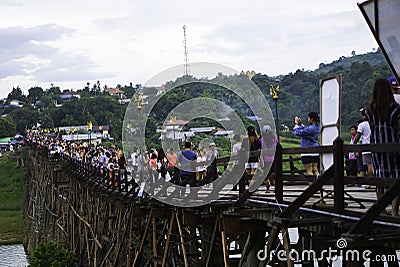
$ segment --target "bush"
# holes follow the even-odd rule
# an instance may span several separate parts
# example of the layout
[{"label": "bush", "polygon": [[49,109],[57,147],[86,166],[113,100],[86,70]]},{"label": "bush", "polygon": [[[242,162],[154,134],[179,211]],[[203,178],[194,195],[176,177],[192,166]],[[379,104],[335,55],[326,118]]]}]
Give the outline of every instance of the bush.
[{"label": "bush", "polygon": [[30,266],[35,267],[49,267],[47,266],[56,267],[76,267],[76,256],[74,251],[69,251],[65,249],[62,245],[58,245],[52,241],[48,243],[39,243],[34,252],[33,257],[31,261]]}]

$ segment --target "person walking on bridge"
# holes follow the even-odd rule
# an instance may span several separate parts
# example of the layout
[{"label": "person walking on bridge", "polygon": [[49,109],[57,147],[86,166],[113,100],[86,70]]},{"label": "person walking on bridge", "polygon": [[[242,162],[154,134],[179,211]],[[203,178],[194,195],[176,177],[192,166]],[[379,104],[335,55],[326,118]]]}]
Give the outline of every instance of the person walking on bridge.
[{"label": "person walking on bridge", "polygon": [[[366,118],[369,123],[371,131],[371,143],[377,144],[392,143],[399,143],[400,139],[399,135],[400,131],[400,106],[396,103],[391,90],[391,85],[387,79],[382,78],[375,81],[370,101],[365,113]],[[374,152],[372,154],[373,166],[377,177],[381,177],[397,179],[400,175],[400,152]],[[396,197],[392,203],[392,216],[398,216],[399,204],[399,197]],[[377,189],[377,194],[378,200],[383,194],[385,188],[378,186]]]},{"label": "person walking on bridge", "polygon": [[[191,146],[192,147],[190,142],[186,141],[184,145],[184,150],[183,150],[178,153],[177,162],[179,163],[180,173],[180,180],[181,178],[180,185],[182,186],[186,186],[187,184],[192,187],[196,186],[195,173],[196,171],[194,167],[193,169],[192,163],[197,161],[197,154],[191,150]],[[181,196],[185,195],[184,194],[184,190],[186,189],[181,189]]]}]

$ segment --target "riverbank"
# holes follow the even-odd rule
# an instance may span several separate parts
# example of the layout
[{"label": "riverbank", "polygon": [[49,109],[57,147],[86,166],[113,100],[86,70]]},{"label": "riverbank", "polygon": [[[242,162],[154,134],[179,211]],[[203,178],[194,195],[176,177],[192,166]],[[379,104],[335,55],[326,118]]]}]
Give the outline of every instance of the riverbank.
[{"label": "riverbank", "polygon": [[[27,162],[25,162],[25,167],[21,168],[17,168],[14,154],[10,152],[5,152],[0,159],[0,245],[11,244],[21,244],[23,241],[23,230],[22,226],[23,218],[23,205],[24,181],[27,171]],[[22,153],[24,159],[27,160],[27,150]]]}]

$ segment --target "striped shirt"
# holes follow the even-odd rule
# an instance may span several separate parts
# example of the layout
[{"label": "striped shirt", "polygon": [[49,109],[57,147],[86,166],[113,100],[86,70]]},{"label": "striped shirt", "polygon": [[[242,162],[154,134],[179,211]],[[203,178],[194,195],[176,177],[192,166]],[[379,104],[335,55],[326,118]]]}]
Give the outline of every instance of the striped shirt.
[{"label": "striped shirt", "polygon": [[[389,116],[383,121],[379,121],[377,114],[373,114],[369,111],[366,112],[366,116],[370,126],[371,130],[371,143],[375,144],[392,143],[399,143],[400,139],[399,136],[398,121],[400,118],[400,106],[396,103],[392,103],[389,108],[388,111]],[[376,152],[372,154],[374,170],[377,177],[396,178],[400,177],[400,152]]]}]

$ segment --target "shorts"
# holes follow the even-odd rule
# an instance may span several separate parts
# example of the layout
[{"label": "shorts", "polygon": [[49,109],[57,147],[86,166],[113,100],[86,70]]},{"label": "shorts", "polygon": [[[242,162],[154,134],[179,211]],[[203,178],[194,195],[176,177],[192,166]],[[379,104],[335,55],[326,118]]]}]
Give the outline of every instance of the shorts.
[{"label": "shorts", "polygon": [[367,170],[367,166],[363,164],[362,159],[363,158],[359,157],[357,159],[357,168],[359,172],[366,172]]},{"label": "shorts", "polygon": [[362,161],[364,165],[373,164],[372,158],[372,154],[363,154],[362,157]]},{"label": "shorts", "polygon": [[254,169],[258,168],[258,162],[248,162],[250,163],[246,163],[245,166],[246,169]]},{"label": "shorts", "polygon": [[301,156],[302,163],[305,164],[314,163],[318,163],[319,161],[319,156]]}]

